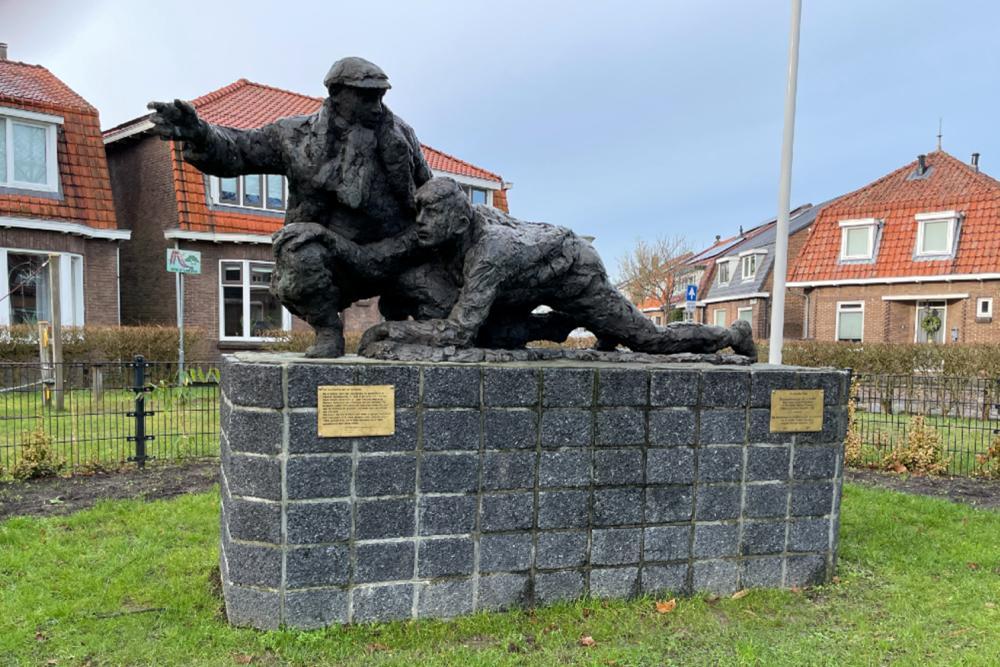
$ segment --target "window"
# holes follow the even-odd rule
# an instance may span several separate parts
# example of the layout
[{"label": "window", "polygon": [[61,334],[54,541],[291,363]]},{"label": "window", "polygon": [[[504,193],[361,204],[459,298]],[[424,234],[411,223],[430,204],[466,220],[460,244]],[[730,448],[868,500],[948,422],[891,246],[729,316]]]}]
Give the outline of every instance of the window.
[{"label": "window", "polygon": [[0,249],[0,288],[8,295],[0,307],[0,325],[24,324],[33,325],[39,321],[51,319],[51,308],[50,261],[59,261],[61,318],[63,326],[82,326],[84,322],[83,277],[83,261],[81,256],[64,253],[51,257],[48,253],[28,250]]},{"label": "window", "polygon": [[651,317],[655,325],[662,325],[662,316],[660,315],[655,315]]},{"label": "window", "polygon": [[274,266],[273,262],[258,262],[246,260],[223,260],[220,264],[220,339],[261,340],[267,338],[267,332],[277,330],[288,330],[291,325],[291,316],[270,291],[270,284]]},{"label": "window", "polygon": [[752,322],[753,308],[751,305],[751,307],[739,308],[737,311],[737,320],[741,320],[745,321],[749,323]]},{"label": "window", "polygon": [[742,280],[746,281],[751,279],[756,275],[757,259],[757,254],[752,254],[741,257],[741,268]]},{"label": "window", "polygon": [[873,260],[875,235],[877,224],[874,219],[841,221],[841,247],[840,260]]},{"label": "window", "polygon": [[915,216],[918,226],[916,248],[914,253],[916,257],[946,257],[952,255],[956,224],[958,219],[958,214],[952,210],[947,212],[918,214]]},{"label": "window", "polygon": [[720,285],[727,285],[730,281],[730,265],[728,261],[717,262],[717,283]]},{"label": "window", "polygon": [[713,312],[713,321],[716,326],[727,327],[727,313],[726,309],[715,309]]},{"label": "window", "polygon": [[977,319],[992,319],[992,310],[993,298],[977,298],[976,315]]},{"label": "window", "polygon": [[225,205],[256,209],[284,210],[286,208],[287,192],[285,176],[271,174],[269,175],[247,175],[242,177],[222,178],[210,177],[210,186],[211,198],[214,203]]},{"label": "window", "polygon": [[836,340],[841,341],[851,341],[858,342],[863,341],[864,302],[837,302],[836,331]]},{"label": "window", "polygon": [[0,109],[0,186],[22,189],[53,191],[58,190],[58,172],[56,156],[57,134],[57,125],[63,118],[13,109]]},{"label": "window", "polygon": [[485,189],[462,184],[460,186],[472,204],[492,205],[492,199],[490,191]]},{"label": "window", "polygon": [[932,343],[941,344],[945,342],[946,321],[947,311],[945,301],[919,301],[916,305],[915,342],[920,343]]}]

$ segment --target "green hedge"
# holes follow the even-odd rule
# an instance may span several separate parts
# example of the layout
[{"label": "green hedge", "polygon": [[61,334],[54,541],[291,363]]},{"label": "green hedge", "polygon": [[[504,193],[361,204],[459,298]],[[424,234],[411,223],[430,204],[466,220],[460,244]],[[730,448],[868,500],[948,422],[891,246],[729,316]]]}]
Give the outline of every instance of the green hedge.
[{"label": "green hedge", "polygon": [[[895,374],[933,373],[951,376],[976,377],[1000,377],[1000,346],[984,344],[928,344],[852,343],[805,341],[786,342],[783,351],[783,364],[813,367],[828,367],[851,368],[856,373]],[[768,346],[762,343],[759,347],[760,360],[767,360]]]},{"label": "green hedge", "polygon": [[[62,336],[64,362],[75,362],[128,360],[139,354],[153,361],[171,361],[177,359],[178,341],[178,330],[172,327],[158,326],[94,327],[65,327]],[[37,329],[27,324],[0,328],[0,361],[13,362],[37,362],[39,358]],[[185,327],[185,354],[190,359],[195,359],[204,346],[205,337],[200,329]]]}]

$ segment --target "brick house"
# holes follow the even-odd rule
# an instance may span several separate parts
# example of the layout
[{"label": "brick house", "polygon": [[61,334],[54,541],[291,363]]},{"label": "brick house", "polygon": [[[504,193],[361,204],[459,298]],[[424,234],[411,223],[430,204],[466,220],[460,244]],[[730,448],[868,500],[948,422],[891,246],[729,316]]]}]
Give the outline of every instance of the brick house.
[{"label": "brick house", "polygon": [[979,171],[977,153],[969,165],[938,149],[825,206],[810,229],[798,259],[789,270],[789,289],[803,296],[806,337],[818,340],[869,341],[895,343],[922,342],[1000,342],[1000,323],[994,322],[994,301],[1000,294],[1000,182]]},{"label": "brick house", "polygon": [[119,255],[130,232],[118,228],[97,110],[44,67],[8,60],[6,44],[0,44],[0,294],[7,295],[0,307],[0,326],[31,323],[51,318],[50,274],[45,263],[51,253],[58,253],[61,322],[66,326],[120,324]]},{"label": "brick house", "polygon": [[[183,161],[178,142],[164,142],[153,134],[148,114],[103,132],[118,218],[133,234],[133,241],[122,253],[122,281],[129,286],[123,295],[123,322],[130,324],[150,323],[177,324],[175,276],[164,271],[166,249],[175,247],[202,252],[202,274],[185,277],[185,324],[203,329],[208,338],[209,356],[227,349],[250,349],[263,343],[265,329],[308,329],[307,325],[284,310],[268,290],[273,264],[270,236],[283,224],[287,187],[284,176],[273,175],[220,178],[209,176]],[[241,79],[191,102],[207,122],[243,129],[259,127],[285,116],[311,114],[319,109],[324,100]],[[507,185],[500,176],[424,145],[424,156],[435,175],[446,175],[458,181],[473,202],[491,205],[507,211]],[[379,320],[375,298],[354,305],[344,313],[346,331],[360,331]]]},{"label": "brick house", "polygon": [[[712,278],[698,303],[706,323],[725,326],[740,318],[751,323],[756,339],[765,339],[769,337],[776,229],[776,220],[771,220],[748,231],[739,242],[732,244],[715,256]],[[794,265],[805,242],[810,228],[822,207],[807,204],[791,211],[789,223],[788,262],[790,266]],[[784,335],[787,339],[802,338],[804,299],[802,293],[786,293],[786,312]]]}]

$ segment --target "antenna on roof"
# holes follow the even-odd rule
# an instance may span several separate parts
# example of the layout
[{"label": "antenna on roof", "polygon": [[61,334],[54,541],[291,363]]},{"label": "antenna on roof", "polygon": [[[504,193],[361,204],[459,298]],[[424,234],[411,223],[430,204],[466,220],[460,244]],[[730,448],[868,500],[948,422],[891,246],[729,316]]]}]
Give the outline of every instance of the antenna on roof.
[{"label": "antenna on roof", "polygon": [[943,119],[939,116],[939,128],[937,136],[937,150],[940,151],[942,150],[942,127]]}]

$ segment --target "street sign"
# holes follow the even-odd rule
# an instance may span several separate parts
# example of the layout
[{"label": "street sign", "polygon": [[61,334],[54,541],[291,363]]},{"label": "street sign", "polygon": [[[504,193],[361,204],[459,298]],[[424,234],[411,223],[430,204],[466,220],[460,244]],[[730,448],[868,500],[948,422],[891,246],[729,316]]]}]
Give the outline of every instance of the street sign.
[{"label": "street sign", "polygon": [[697,300],[697,286],[693,284],[687,286],[686,291],[686,302],[693,302]]},{"label": "street sign", "polygon": [[687,301],[685,305],[686,311],[689,312],[694,312],[696,308],[696,305],[694,301]]},{"label": "street sign", "polygon": [[196,251],[183,250],[175,248],[168,248],[166,251],[166,268],[168,272],[191,274],[201,274],[201,257],[200,252]]}]

